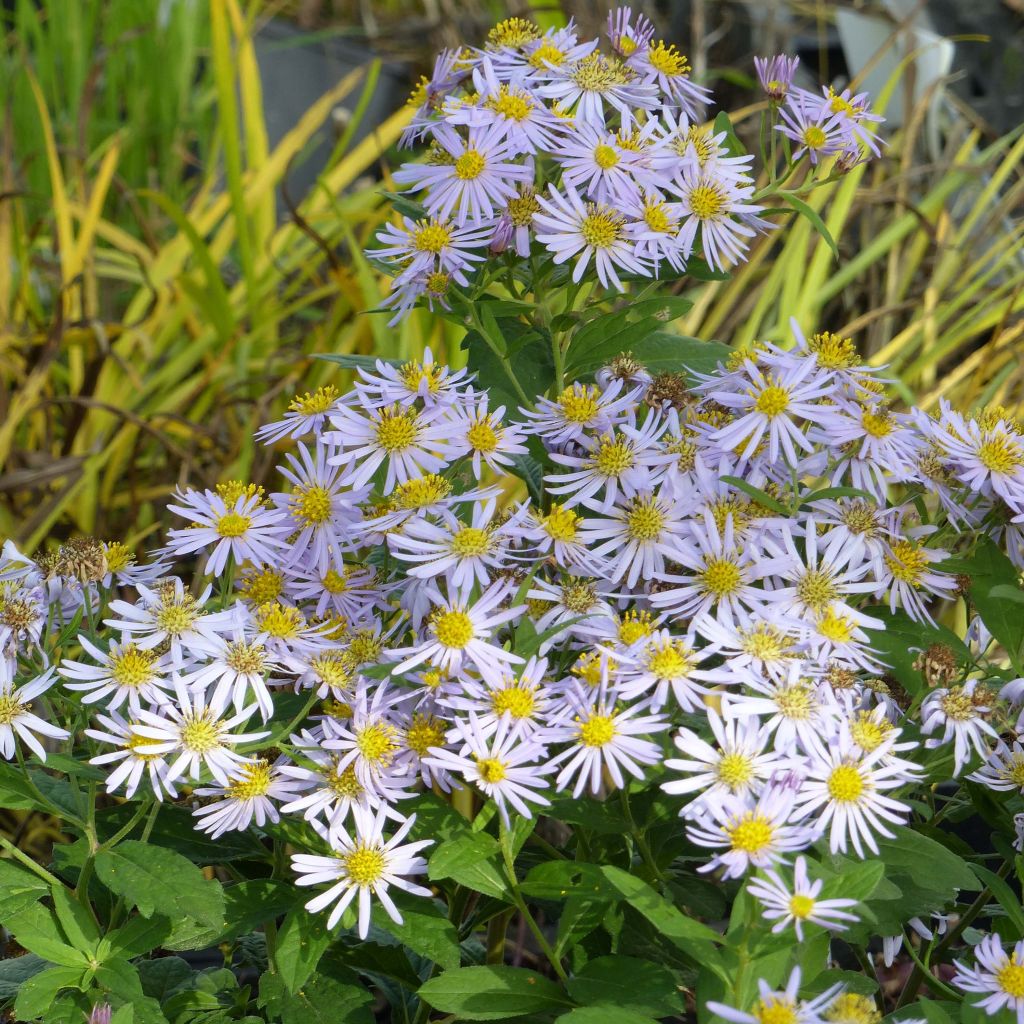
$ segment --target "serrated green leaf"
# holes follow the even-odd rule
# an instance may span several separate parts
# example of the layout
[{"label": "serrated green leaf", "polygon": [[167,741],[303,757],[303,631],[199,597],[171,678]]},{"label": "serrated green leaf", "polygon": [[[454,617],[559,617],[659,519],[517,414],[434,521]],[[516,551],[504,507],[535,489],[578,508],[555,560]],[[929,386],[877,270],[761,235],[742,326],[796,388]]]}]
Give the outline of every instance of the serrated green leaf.
[{"label": "serrated green leaf", "polygon": [[438,845],[430,855],[428,871],[430,880],[450,878],[460,884],[489,896],[500,899],[510,899],[506,879],[496,860],[499,849],[498,843],[492,836],[482,833],[466,833]]}]

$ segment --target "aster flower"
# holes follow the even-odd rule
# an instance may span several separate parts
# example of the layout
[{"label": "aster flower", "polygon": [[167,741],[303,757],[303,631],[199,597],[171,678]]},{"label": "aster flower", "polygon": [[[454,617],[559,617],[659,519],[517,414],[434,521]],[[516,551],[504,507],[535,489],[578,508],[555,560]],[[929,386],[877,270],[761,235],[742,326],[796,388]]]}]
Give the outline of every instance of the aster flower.
[{"label": "aster flower", "polygon": [[585,203],[573,186],[567,182],[561,192],[552,184],[547,196],[537,195],[541,209],[533,218],[538,241],[545,245],[552,254],[555,263],[560,264],[578,256],[572,274],[572,280],[579,283],[592,260],[599,281],[606,288],[625,289],[615,268],[643,276],[650,276],[648,265],[635,254],[635,246],[628,236],[625,219],[614,207],[594,202]]},{"label": "aster flower", "polygon": [[846,909],[857,905],[858,900],[842,898],[818,899],[824,883],[821,879],[811,882],[808,875],[806,858],[801,856],[796,859],[792,883],[788,885],[776,871],[770,868],[765,869],[766,879],[754,878],[748,883],[747,892],[759,900],[764,908],[762,916],[767,920],[776,922],[771,933],[778,934],[792,924],[799,942],[804,941],[803,924],[808,922],[833,931],[844,931],[847,926],[842,922],[856,922],[860,919]]},{"label": "aster flower", "polygon": [[634,23],[632,9],[628,6],[619,6],[609,12],[606,30],[612,48],[622,56],[628,58],[638,51],[647,47],[654,35],[655,27],[643,12],[638,12]]},{"label": "aster flower", "polygon": [[652,120],[642,130],[636,141],[630,140],[627,148],[615,133],[585,123],[559,144],[555,157],[562,168],[563,187],[569,187],[596,202],[615,206],[624,200],[637,197],[640,188],[653,186],[658,179],[652,173],[641,152],[645,139],[651,135],[657,123]]},{"label": "aster flower", "polygon": [[381,247],[367,250],[367,254],[378,258],[394,260],[407,272],[419,272],[437,270],[444,272],[463,271],[486,259],[485,252],[489,233],[487,228],[471,224],[462,227],[450,219],[442,220],[437,218],[415,221],[403,215],[401,225],[389,224],[375,236]]},{"label": "aster flower", "polygon": [[358,488],[368,483],[381,465],[387,466],[382,492],[389,495],[397,485],[426,474],[436,474],[447,465],[452,453],[446,440],[449,428],[441,405],[421,410],[395,403],[381,408],[358,410],[340,407],[329,417],[333,429],[322,435],[322,441],[335,447],[335,452],[326,459],[327,464],[346,467],[345,482],[349,488]]},{"label": "aster flower", "polygon": [[220,710],[232,705],[237,713],[242,711],[251,695],[258,707],[264,722],[273,715],[274,703],[267,685],[267,674],[282,668],[273,653],[267,650],[264,638],[239,622],[229,636],[203,642],[196,647],[195,651],[201,664],[182,675],[182,683],[192,689],[200,689],[207,692],[209,706]]},{"label": "aster flower", "polygon": [[517,425],[504,425],[505,406],[500,406],[493,410],[489,409],[489,396],[487,392],[477,393],[470,387],[457,404],[453,404],[448,413],[449,431],[449,442],[461,456],[469,456],[475,480],[480,480],[484,465],[494,472],[500,474],[513,464],[516,456],[525,455],[529,449],[522,443],[523,435]]},{"label": "aster flower", "polygon": [[299,876],[295,884],[302,886],[329,884],[329,888],[308,902],[305,908],[314,914],[335,903],[327,921],[328,930],[334,928],[347,908],[358,895],[358,935],[365,940],[369,930],[372,898],[376,898],[392,920],[402,924],[403,918],[387,891],[391,885],[414,895],[429,897],[431,891],[411,881],[407,876],[425,874],[428,862],[418,854],[434,841],[422,840],[410,843],[403,842],[415,822],[414,814],[387,840],[384,835],[386,816],[379,811],[374,815],[356,808],[353,813],[354,828],[352,833],[340,828],[330,840],[335,852],[331,857],[299,853],[292,856],[292,867]]},{"label": "aster flower", "polygon": [[780,1024],[824,1024],[828,1007],[844,987],[840,984],[832,986],[814,998],[806,1001],[800,999],[801,971],[799,967],[794,967],[784,989],[775,991],[764,979],[758,979],[758,1000],[751,1012],[745,1012],[721,1003],[709,1001],[706,1005],[709,1010],[733,1024],[765,1024],[769,1021]]},{"label": "aster flower", "polygon": [[955,577],[951,574],[934,571],[929,566],[948,558],[948,551],[926,547],[919,538],[926,536],[932,528],[924,527],[910,530],[902,538],[894,531],[891,539],[886,543],[887,551],[884,558],[884,569],[877,581],[879,590],[888,590],[890,609],[902,606],[910,617],[918,621],[934,622],[925,604],[933,596],[949,597],[953,595],[957,586]]},{"label": "aster flower", "polygon": [[999,936],[995,934],[984,935],[974,948],[975,967],[968,967],[956,960],[957,971],[951,982],[966,993],[981,994],[983,998],[972,1003],[991,1017],[1005,1009],[1015,1014],[1018,1022],[1024,1021],[1024,939],[1016,942],[1011,952],[1004,950]]},{"label": "aster flower", "polygon": [[633,587],[639,579],[651,579],[664,571],[666,558],[673,558],[683,538],[683,510],[679,503],[655,492],[643,492],[614,505],[608,517],[588,519],[583,526],[583,538],[592,548],[594,558],[608,558],[608,577],[614,581],[625,580],[627,586]]},{"label": "aster flower", "polygon": [[775,126],[776,130],[797,144],[793,154],[794,161],[806,154],[813,166],[825,158],[841,152],[848,147],[847,135],[839,118],[820,106],[808,102],[801,93],[794,93],[780,109],[782,123]]},{"label": "aster flower", "polygon": [[497,610],[513,590],[506,582],[495,582],[472,603],[451,596],[446,597],[433,587],[428,591],[434,605],[422,640],[410,647],[391,652],[396,659],[403,659],[392,671],[397,675],[427,660],[438,668],[457,670],[467,661],[473,664],[485,677],[499,675],[503,665],[523,661],[520,657],[496,645],[492,640],[492,634],[499,627],[521,615],[525,607],[519,606]]},{"label": "aster flower", "polygon": [[237,745],[258,740],[268,736],[270,732],[234,733],[233,729],[247,721],[257,709],[255,702],[227,719],[222,718],[222,711],[209,706],[202,692],[188,693],[178,681],[176,703],[165,705],[157,711],[140,709],[131,730],[137,739],[133,749],[139,755],[168,755],[169,765],[165,779],[170,782],[187,773],[190,778],[198,780],[202,767],[206,767],[215,780],[224,785],[230,785],[230,772],[248,759],[233,749]]},{"label": "aster flower", "polygon": [[625,390],[622,380],[616,380],[603,389],[595,385],[585,385],[577,382],[566,387],[555,400],[542,396],[538,398],[535,409],[520,409],[527,421],[523,429],[540,437],[550,446],[560,446],[572,441],[581,442],[589,432],[604,434],[626,417],[627,410],[636,402],[636,389]]},{"label": "aster flower", "polygon": [[755,56],[754,64],[760,86],[772,102],[779,103],[786,99],[790,92],[799,62],[799,56],[776,55],[769,58]]},{"label": "aster flower", "polygon": [[227,784],[198,788],[194,791],[196,796],[204,798],[216,798],[214,803],[202,805],[194,811],[197,830],[208,833],[214,840],[228,831],[243,831],[254,825],[261,829],[267,822],[276,823],[281,819],[275,801],[284,801],[293,795],[295,783],[262,759],[236,765],[229,775]]},{"label": "aster flower", "polygon": [[21,740],[41,761],[46,762],[46,751],[38,736],[58,740],[70,739],[70,733],[49,723],[31,711],[32,701],[47,691],[55,682],[55,668],[51,666],[30,681],[20,686],[9,684],[0,689],[0,756],[7,760],[13,760],[17,750],[17,740]]},{"label": "aster flower", "polygon": [[165,793],[174,800],[177,796],[176,788],[168,778],[168,766],[164,755],[139,753],[138,747],[148,745],[151,741],[135,732],[135,727],[138,723],[126,720],[115,710],[108,715],[98,714],[95,721],[100,728],[85,729],[85,735],[102,744],[113,746],[117,749],[93,756],[88,763],[98,767],[116,765],[106,778],[106,792],[111,795],[124,786],[124,796],[128,799],[134,797],[145,775],[148,779],[151,791],[158,801],[162,801]]},{"label": "aster flower", "polygon": [[486,731],[475,714],[470,711],[466,718],[457,718],[447,740],[455,749],[435,748],[424,760],[426,764],[460,776],[473,784],[487,797],[493,799],[505,824],[509,824],[508,805],[526,818],[532,817],[531,803],[547,807],[551,802],[536,791],[547,787],[548,783],[543,777],[551,768],[547,765],[537,763],[544,757],[545,749],[532,738],[524,736],[508,719],[499,720],[493,732]]},{"label": "aster flower", "polygon": [[617,674],[617,688],[621,696],[628,700],[641,698],[656,711],[666,705],[670,691],[677,703],[684,711],[691,712],[701,709],[704,697],[709,693],[709,688],[701,683],[712,679],[714,673],[698,668],[708,652],[695,649],[693,635],[675,635],[663,627],[638,640],[621,654],[622,664]]},{"label": "aster flower", "polygon": [[574,62],[548,68],[544,75],[546,82],[538,86],[537,93],[543,97],[556,100],[560,107],[572,113],[577,123],[585,123],[600,127],[604,126],[611,111],[617,112],[623,128],[627,130],[631,127],[636,109],[654,109],[658,104],[657,86],[652,82],[642,82],[634,70],[616,57],[609,57],[595,51]]},{"label": "aster flower", "polygon": [[143,706],[167,703],[171,698],[168,693],[172,686],[167,674],[169,668],[166,657],[151,649],[142,649],[124,634],[120,643],[112,641],[106,652],[98,647],[87,637],[80,634],[77,639],[84,652],[95,665],[64,658],[59,672],[67,679],[77,681],[64,683],[67,689],[84,692],[83,703],[88,704],[105,701],[108,711],[116,710],[127,701],[132,712],[136,712]]},{"label": "aster flower", "polygon": [[272,561],[287,548],[285,537],[289,531],[285,516],[277,510],[267,507],[260,493],[244,493],[231,502],[211,491],[200,492],[190,489],[183,493],[177,492],[174,499],[180,504],[168,504],[169,510],[191,521],[192,525],[185,529],[169,530],[165,553],[178,557],[210,548],[205,568],[209,575],[216,577],[224,572],[229,556],[237,566],[245,562],[264,563]]},{"label": "aster flower", "polygon": [[705,87],[697,84],[690,77],[691,67],[687,58],[672,44],[668,44],[663,40],[649,42],[645,47],[637,48],[628,59],[628,65],[639,73],[642,82],[655,84],[666,106],[675,105],[688,117],[694,120],[703,119],[705,110],[711,99],[711,91]]},{"label": "aster flower", "polygon": [[554,721],[542,734],[545,743],[570,744],[547,762],[551,769],[561,766],[555,781],[555,789],[562,790],[575,780],[573,796],[577,798],[587,789],[596,794],[601,788],[603,771],[607,772],[615,786],[621,789],[626,785],[624,771],[638,779],[644,778],[644,767],[661,761],[661,747],[647,738],[652,734],[668,729],[670,724],[663,715],[643,715],[641,705],[622,708],[616,705],[616,696],[605,683],[594,691],[586,692],[578,684],[565,695],[564,715],[572,721]]},{"label": "aster flower", "polygon": [[455,370],[435,360],[431,348],[426,346],[420,359],[412,359],[402,363],[377,360],[372,371],[362,367],[357,368],[358,379],[354,382],[354,388],[364,406],[371,408],[394,405],[409,406],[419,401],[425,406],[451,406],[459,397],[459,389],[467,384],[473,378],[466,369]]},{"label": "aster flower", "polygon": [[351,766],[355,768],[356,778],[366,787],[374,786],[383,775],[403,775],[409,758],[402,744],[401,719],[396,708],[403,697],[384,683],[371,690],[366,680],[360,679],[348,718],[342,722],[327,725],[321,746],[325,751],[338,752],[336,771],[341,773]]},{"label": "aster flower", "polygon": [[687,837],[696,845],[718,851],[698,871],[706,872],[722,869],[724,878],[740,878],[751,868],[764,868],[777,863],[785,863],[786,854],[808,848],[818,837],[821,832],[794,820],[794,793],[790,790],[772,786],[765,790],[755,802],[751,803],[734,798],[706,805],[707,814],[686,826]]},{"label": "aster flower", "polygon": [[972,679],[961,686],[932,690],[921,704],[921,730],[926,736],[942,728],[942,736],[928,738],[925,745],[929,750],[954,743],[954,777],[960,774],[975,752],[985,760],[989,754],[989,740],[998,740],[998,733],[983,717],[993,710],[994,696],[976,679]]},{"label": "aster flower", "polygon": [[990,789],[998,791],[1009,791],[1018,790],[1024,794],[1024,744],[1019,740],[1014,740],[1011,746],[999,739],[994,749],[987,756],[981,768],[966,777],[971,781],[977,782]]},{"label": "aster flower", "polygon": [[319,387],[315,391],[294,395],[282,419],[260,427],[254,435],[257,440],[269,445],[288,438],[297,439],[313,434],[318,434],[326,421],[326,415],[337,403],[340,396],[336,387],[330,384]]},{"label": "aster flower", "polygon": [[829,829],[829,847],[832,852],[846,852],[849,843],[860,858],[865,857],[865,847],[877,854],[876,833],[889,838],[894,836],[890,826],[905,824],[910,812],[909,806],[886,795],[886,791],[898,788],[918,779],[921,770],[912,763],[889,755],[893,739],[881,744],[869,753],[864,753],[851,737],[849,727],[842,723],[838,736],[829,742],[827,748],[820,739],[812,740],[807,747],[809,757],[803,768],[805,775],[797,800],[797,812],[806,819],[813,820],[819,830]]},{"label": "aster flower", "polygon": [[423,204],[431,216],[443,220],[453,216],[458,225],[479,224],[494,216],[515,193],[516,182],[526,182],[532,179],[532,168],[513,161],[514,149],[501,125],[494,124],[489,127],[469,127],[465,139],[449,126],[438,126],[434,132],[436,142],[440,144],[441,162],[421,164],[406,164],[392,175],[397,184],[410,185],[417,190],[428,190]]},{"label": "aster flower", "polygon": [[715,711],[708,709],[707,718],[716,746],[712,745],[688,728],[680,728],[673,737],[674,746],[686,757],[666,759],[664,766],[668,771],[685,773],[686,777],[661,784],[662,791],[674,796],[697,794],[695,799],[681,812],[689,817],[705,814],[707,805],[731,799],[749,800],[756,797],[769,779],[790,767],[791,760],[768,744],[771,733],[754,718],[723,720]]}]

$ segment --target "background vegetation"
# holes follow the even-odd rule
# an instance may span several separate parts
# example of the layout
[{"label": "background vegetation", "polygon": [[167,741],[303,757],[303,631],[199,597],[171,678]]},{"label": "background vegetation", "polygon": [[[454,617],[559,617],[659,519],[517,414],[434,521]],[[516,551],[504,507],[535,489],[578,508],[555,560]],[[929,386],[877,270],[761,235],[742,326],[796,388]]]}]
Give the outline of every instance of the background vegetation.
[{"label": "background vegetation", "polygon": [[[380,195],[399,159],[393,147],[409,113],[403,107],[373,125],[365,120],[385,66],[413,82],[439,46],[479,41],[490,24],[510,11],[553,24],[574,15],[591,31],[603,15],[593,4],[457,3],[450,0],[262,3],[239,0],[10,0],[0,11],[5,44],[0,61],[0,533],[30,550],[82,532],[141,546],[160,525],[165,499],[177,484],[207,486],[229,475],[264,481],[271,458],[251,441],[254,427],[280,414],[294,393],[313,389],[340,372],[315,354],[358,353],[405,359],[428,345],[457,366],[464,362],[459,326],[415,315],[394,330],[374,313],[384,282],[360,254],[387,216]],[[788,319],[854,336],[869,362],[892,366],[894,396],[932,408],[945,396],[968,408],[994,400],[1018,409],[1024,399],[1024,368],[1019,357],[1024,303],[1023,224],[1013,217],[1023,192],[1024,136],[998,136],[966,111],[953,111],[934,132],[932,93],[908,109],[883,158],[812,194],[812,203],[839,244],[839,260],[809,222],[760,241],[751,261],[727,282],[679,282],[695,306],[673,329],[739,346],[761,337],[786,339]],[[338,80],[271,146],[254,40],[270,16],[292,19],[302,41],[349,37],[381,55]],[[693,63],[719,82],[743,81],[752,57],[727,31],[743,5],[694,3],[684,24],[647,4],[670,38],[699,40]],[[308,195],[289,195],[285,177],[326,140],[331,154]],[[794,4],[798,26],[820,34],[838,4]],[[906,77],[897,73],[876,105],[905,104]],[[757,123],[756,107],[731,112],[740,133]]]}]

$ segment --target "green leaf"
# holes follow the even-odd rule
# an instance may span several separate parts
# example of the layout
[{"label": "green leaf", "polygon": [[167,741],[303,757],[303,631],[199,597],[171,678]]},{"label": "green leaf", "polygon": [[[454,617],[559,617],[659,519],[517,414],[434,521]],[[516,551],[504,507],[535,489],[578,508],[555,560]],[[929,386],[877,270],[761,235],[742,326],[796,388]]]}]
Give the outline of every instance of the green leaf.
[{"label": "green leaf", "polygon": [[470,330],[463,339],[462,346],[467,352],[467,367],[478,376],[480,386],[488,388],[491,398],[490,405],[493,410],[503,405],[508,412],[513,414],[524,403],[512,381],[517,381],[529,401],[548,391],[554,378],[554,366],[550,337],[537,328],[513,319],[493,317],[486,303],[479,308],[482,322],[493,324],[489,333],[490,340],[499,349],[497,354],[478,331]]},{"label": "green leaf", "polygon": [[631,1009],[622,1009],[611,1006],[591,1006],[577,1008],[556,1018],[555,1024],[658,1024],[652,1018]]},{"label": "green leaf", "polygon": [[374,1018],[367,1005],[372,1002],[372,995],[358,981],[355,975],[342,965],[333,961],[326,961],[315,977],[294,994],[288,991],[282,978],[269,972],[263,975],[260,982],[258,1005],[268,1010],[268,1015],[284,1024],[373,1024]]},{"label": "green leaf", "polygon": [[223,889],[219,883],[205,878],[200,870],[182,855],[161,847],[132,840],[126,840],[113,849],[103,851],[97,855],[95,863],[96,874],[104,885],[136,906],[142,915],[148,917],[157,912],[172,919],[190,918],[212,928],[223,929],[225,922],[225,902]]},{"label": "green leaf", "polygon": [[997,641],[1004,646],[1014,663],[1015,668],[1019,668],[1019,656],[1024,636],[1024,617],[1016,607],[1017,600],[1007,598],[1010,591],[1020,592],[1018,571],[995,543],[989,537],[982,537],[970,558],[964,571],[970,579],[968,594],[984,623]]},{"label": "green leaf", "polygon": [[877,505],[877,499],[868,492],[852,487],[837,486],[833,487],[827,487],[814,492],[801,499],[799,508],[803,508],[814,502],[829,499],[844,497],[854,497],[866,500],[873,505]]},{"label": "green leaf", "polygon": [[512,472],[526,483],[528,491],[532,500],[539,505],[543,498],[543,468],[539,462],[527,453],[511,456],[512,464]]},{"label": "green leaf", "polygon": [[52,963],[63,966],[82,968],[87,965],[88,959],[84,953],[69,944],[54,915],[39,904],[33,904],[6,920],[4,924],[22,947]]},{"label": "green leaf", "polygon": [[684,1006],[673,975],[669,970],[657,964],[630,956],[615,955],[599,957],[588,962],[568,983],[568,993],[577,1002],[585,1005],[604,1004],[616,1007],[625,1007],[657,1018],[683,1012]]},{"label": "green leaf", "polygon": [[140,961],[138,965],[141,987],[145,995],[157,1000],[162,1004],[179,991],[190,987],[195,972],[184,959],[174,956],[164,956],[153,959]]},{"label": "green leaf", "polygon": [[700,922],[687,917],[644,881],[615,866],[607,865],[600,868],[605,877],[627,903],[646,918],[662,936],[671,942],[697,962],[709,966],[712,970],[721,969],[720,959],[713,944],[722,941],[722,936]]},{"label": "green leaf", "polygon": [[839,251],[835,241],[820,214],[812,207],[792,193],[783,191],[779,193],[780,197],[808,220],[830,248],[835,258],[839,261]]},{"label": "green leaf", "polygon": [[375,370],[377,362],[396,367],[402,366],[402,361],[397,359],[389,359],[373,356],[354,354],[315,353],[314,358],[333,363],[342,367],[352,369],[358,369]]},{"label": "green leaf", "polygon": [[374,906],[373,921],[377,926],[395,938],[402,946],[448,970],[459,967],[461,955],[457,930],[437,904],[418,897],[408,896],[396,890],[392,895],[404,921],[400,924],[394,921],[378,906]]},{"label": "green leaf", "polygon": [[536,971],[500,965],[466,967],[448,971],[426,982],[419,990],[418,995],[436,1010],[470,1021],[486,1021],[553,1012],[572,1005],[557,985]]},{"label": "green leaf", "polygon": [[155,916],[146,919],[140,915],[133,917],[124,925],[108,935],[106,939],[110,946],[112,953],[128,959],[141,955],[159,947],[172,932],[172,923],[167,917]]},{"label": "green leaf", "polygon": [[299,899],[295,886],[291,882],[270,878],[245,881],[223,888],[225,907],[224,915],[225,926],[221,941],[251,932],[265,922],[283,915],[294,907]]},{"label": "green leaf", "polygon": [[433,880],[449,878],[475,891],[500,899],[510,900],[507,881],[496,861],[499,845],[493,837],[484,833],[471,833],[467,833],[439,844],[429,858],[429,878]]},{"label": "green leaf", "polygon": [[63,886],[51,886],[51,895],[56,913],[62,929],[69,942],[76,948],[87,954],[93,954],[100,940],[100,934],[98,925],[84,905]]},{"label": "green leaf", "polygon": [[603,896],[607,899],[617,900],[621,898],[619,891],[609,883],[599,866],[581,861],[554,860],[543,862],[534,866],[520,885],[520,890],[531,898],[549,900],[562,900],[571,895]]},{"label": "green leaf", "polygon": [[994,872],[978,864],[972,864],[971,869],[983,884],[988,887],[1005,912],[1012,923],[1017,933],[1017,939],[1024,935],[1024,913],[1020,901],[1006,881]]},{"label": "green leaf", "polygon": [[303,986],[312,974],[322,956],[330,944],[331,939],[322,915],[313,915],[300,906],[287,915],[278,932],[275,960],[278,972],[289,992],[295,993]]},{"label": "green leaf", "polygon": [[789,509],[780,501],[741,478],[729,475],[722,475],[720,479],[745,493],[758,504],[787,517],[791,514]]},{"label": "green leaf", "polygon": [[48,965],[45,959],[32,953],[29,953],[0,961],[0,1000],[12,999],[17,993],[19,989],[27,980],[45,969]]},{"label": "green leaf", "polygon": [[37,902],[39,898],[49,891],[48,884],[26,868],[9,860],[0,860],[0,922]]},{"label": "green leaf", "polygon": [[730,118],[727,112],[723,110],[716,116],[713,127],[713,134],[717,135],[723,132],[726,134],[725,144],[731,156],[746,156],[746,151],[735,132]]},{"label": "green leaf", "polygon": [[428,217],[427,209],[421,204],[410,199],[408,195],[380,189],[380,194],[388,200],[390,205],[399,213],[415,221],[424,219]]},{"label": "green leaf", "polygon": [[83,978],[83,971],[82,967],[54,966],[35,974],[23,983],[19,990],[15,1003],[15,1012],[20,1020],[29,1020],[42,1016],[49,1008],[60,991],[67,988],[81,989]]}]

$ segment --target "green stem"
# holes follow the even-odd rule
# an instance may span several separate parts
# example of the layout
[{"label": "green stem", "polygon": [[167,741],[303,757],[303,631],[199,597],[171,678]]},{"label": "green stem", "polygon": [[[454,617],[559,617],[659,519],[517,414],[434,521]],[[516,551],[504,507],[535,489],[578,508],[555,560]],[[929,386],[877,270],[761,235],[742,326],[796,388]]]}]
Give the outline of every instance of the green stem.
[{"label": "green stem", "polygon": [[515,913],[515,908],[511,908],[498,914],[488,923],[487,935],[486,964],[503,964],[505,957],[506,934],[511,919]]},{"label": "green stem", "polygon": [[107,840],[97,846],[95,853],[99,853],[115,846],[127,836],[138,824],[156,802],[152,799],[141,802],[137,810],[126,824]]},{"label": "green stem", "polygon": [[547,940],[530,911],[520,891],[514,864],[514,857],[512,852],[509,831],[502,820],[499,827],[501,848],[511,890],[516,907],[522,915],[539,946],[562,983],[568,983],[568,976],[563,967],[559,958]]},{"label": "green stem", "polygon": [[657,864],[646,838],[644,831],[638,827],[632,813],[627,786],[620,789],[620,800],[630,828],[630,832],[635,841],[644,862],[650,872],[659,881],[665,884],[665,876]]},{"label": "green stem", "polygon": [[0,833],[0,846],[9,852],[11,856],[48,883],[55,886],[63,886],[63,882],[25,854]]},{"label": "green stem", "polygon": [[[920,974],[922,981],[926,978],[929,986],[941,990],[943,994],[961,1003],[963,997],[961,993],[947,985],[934,975],[929,964],[924,963],[913,948],[913,943],[908,935],[903,945],[905,950],[915,965],[914,975]],[[901,996],[900,1006],[905,1005]]]}]

